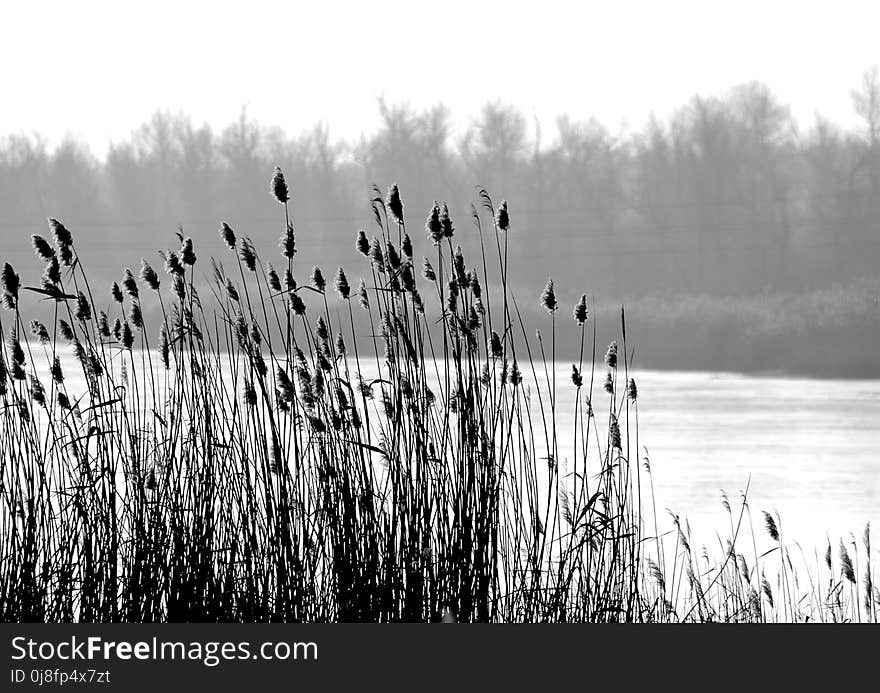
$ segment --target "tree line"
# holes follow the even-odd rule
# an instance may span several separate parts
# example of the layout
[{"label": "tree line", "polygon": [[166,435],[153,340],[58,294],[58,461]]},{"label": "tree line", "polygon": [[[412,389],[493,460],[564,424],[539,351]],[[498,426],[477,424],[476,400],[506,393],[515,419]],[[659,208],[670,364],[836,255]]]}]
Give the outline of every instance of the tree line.
[{"label": "tree line", "polygon": [[876,68],[866,72],[851,98],[860,126],[847,130],[820,116],[804,127],[795,122],[789,108],[761,82],[743,84],[720,96],[697,96],[664,120],[653,118],[640,131],[615,133],[598,122],[559,117],[552,137],[517,109],[499,102],[486,104],[464,132],[453,132],[451,112],[442,104],[423,110],[379,100],[380,128],[354,141],[335,140],[324,123],[295,136],[254,122],[245,112],[219,132],[184,115],[158,112],[99,160],[82,143],[70,138],[51,149],[40,135],[10,134],[0,140],[0,257],[15,262],[29,251],[28,240],[51,215],[62,219],[75,234],[92,270],[113,277],[122,263],[132,265],[142,256],[154,259],[156,247],[170,243],[180,225],[206,253],[223,252],[215,231],[224,220],[258,244],[273,244],[284,224],[268,194],[268,181],[275,164],[282,167],[290,185],[299,256],[308,265],[325,263],[329,270],[353,257],[355,232],[373,224],[369,202],[374,184],[383,190],[394,181],[400,185],[410,235],[423,253],[429,247],[421,228],[434,200],[448,202],[456,228],[456,240],[465,246],[476,244],[471,205],[479,206],[478,188],[485,188],[496,202],[510,201],[512,275],[529,287],[541,286],[551,272],[558,282],[610,298],[658,293],[746,295],[764,291],[804,291],[875,274],[880,262],[880,77]]}]

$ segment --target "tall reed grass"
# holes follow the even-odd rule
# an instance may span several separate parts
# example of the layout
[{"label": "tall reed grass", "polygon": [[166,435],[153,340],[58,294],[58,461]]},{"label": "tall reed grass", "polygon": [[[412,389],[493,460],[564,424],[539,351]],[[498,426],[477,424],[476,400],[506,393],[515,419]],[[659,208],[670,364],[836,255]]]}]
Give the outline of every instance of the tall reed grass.
[{"label": "tall reed grass", "polygon": [[[1,270],[5,312],[0,372],[0,618],[7,621],[656,621],[875,620],[878,600],[867,528],[861,552],[843,543],[812,570],[797,572],[775,518],[765,518],[776,549],[759,556],[747,502],[731,509],[731,534],[715,558],[695,552],[688,526],[673,516],[674,535],[661,540],[649,462],[640,457],[637,391],[623,310],[618,338],[600,358],[587,294],[570,310],[560,307],[552,279],[539,300],[547,315],[534,336],[526,327],[508,275],[508,249],[516,234],[509,207],[481,191],[469,221],[480,252],[470,261],[456,244],[457,230],[445,205],[435,203],[424,222],[432,253],[416,259],[398,187],[373,193],[374,234],[357,233],[363,278],[355,284],[344,269],[306,268],[297,263],[291,196],[281,169],[275,169],[269,189],[279,208],[280,248],[271,264],[226,222],[219,229],[229,254],[211,262],[210,279],[191,239],[178,234],[179,247],[162,252],[163,275],[144,260],[138,273],[127,267],[109,290],[93,286],[69,229],[50,219],[51,238],[32,237],[44,270],[40,283],[25,285],[9,263]],[[568,382],[557,381],[557,330],[576,330],[581,348]],[[573,431],[557,426],[559,388],[576,389]],[[42,322],[23,315],[26,296],[47,303],[50,318]]]}]

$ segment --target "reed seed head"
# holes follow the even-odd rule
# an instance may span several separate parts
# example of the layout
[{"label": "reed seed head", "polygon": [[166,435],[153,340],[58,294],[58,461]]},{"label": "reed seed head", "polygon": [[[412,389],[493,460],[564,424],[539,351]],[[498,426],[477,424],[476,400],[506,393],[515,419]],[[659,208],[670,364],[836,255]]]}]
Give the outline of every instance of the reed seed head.
[{"label": "reed seed head", "polygon": [[612,414],[609,429],[611,444],[613,449],[622,450],[622,445],[621,434],[619,424],[616,416]]},{"label": "reed seed head", "polygon": [[296,252],[296,246],[294,229],[292,224],[288,223],[280,241],[280,246],[283,256],[289,259],[292,259]]},{"label": "reed seed head", "polygon": [[59,332],[63,339],[69,342],[73,342],[75,339],[75,335],[73,329],[67,321],[63,319],[59,319],[58,324]]},{"label": "reed seed head", "polygon": [[239,249],[239,258],[250,272],[255,273],[256,271],[256,251],[252,243],[249,238],[244,238]]},{"label": "reed seed head", "polygon": [[443,238],[451,239],[454,234],[454,226],[449,213],[448,205],[444,203],[441,208],[440,213],[440,223]]},{"label": "reed seed head", "polygon": [[616,341],[612,341],[606,352],[605,361],[606,366],[610,369],[614,369],[617,367],[618,359],[618,346]]},{"label": "reed seed head", "polygon": [[91,320],[92,316],[91,306],[88,300],[82,291],[78,291],[77,296],[77,307],[75,313],[75,317],[82,322],[85,322]]},{"label": "reed seed head", "polygon": [[30,323],[30,328],[32,335],[38,339],[41,344],[47,344],[50,340],[50,338],[47,327],[41,322],[37,320],[32,320]]},{"label": "reed seed head", "polygon": [[132,272],[129,268],[125,268],[123,279],[123,287],[132,299],[137,299],[139,296],[139,292],[137,283]]},{"label": "reed seed head", "polygon": [[431,264],[428,258],[424,258],[423,267],[423,275],[425,279],[432,282],[436,282],[437,277]]},{"label": "reed seed head", "polygon": [[441,211],[439,204],[435,201],[427,217],[425,228],[434,245],[439,245],[443,237],[443,228],[440,217]]},{"label": "reed seed head", "polygon": [[522,380],[522,375],[517,362],[514,358],[510,373],[510,383],[515,387],[521,384]]},{"label": "reed seed head", "polygon": [[138,301],[133,301],[129,310],[129,320],[135,328],[139,330],[143,328],[143,317],[141,308]]},{"label": "reed seed head", "polygon": [[271,182],[270,189],[276,200],[282,204],[286,204],[290,199],[288,187],[282,170],[279,166],[275,166]]},{"label": "reed seed head", "polygon": [[42,278],[44,282],[53,285],[61,284],[61,276],[60,265],[57,257],[53,255],[47,262]]},{"label": "reed seed head", "polygon": [[52,364],[50,368],[50,374],[54,382],[60,384],[64,382],[64,378],[62,369],[59,357],[56,355],[53,359]]},{"label": "reed seed head", "polygon": [[389,241],[386,246],[386,252],[385,254],[389,267],[393,270],[399,269],[401,265],[401,258],[394,245]]},{"label": "reed seed head", "polygon": [[371,242],[369,254],[372,262],[376,267],[379,272],[384,272],[385,265],[384,262],[384,258],[380,243],[377,238],[373,238]]},{"label": "reed seed head", "polygon": [[628,382],[627,389],[627,395],[630,401],[636,402],[638,397],[638,392],[636,384],[634,378],[630,378]]},{"label": "reed seed head", "polygon": [[162,362],[166,370],[170,367],[170,343],[168,330],[165,324],[163,323],[160,328],[159,350]]},{"label": "reed seed head", "polygon": [[315,266],[313,269],[311,279],[312,284],[319,292],[324,293],[326,286],[326,282],[322,272],[318,266]]},{"label": "reed seed head", "polygon": [[578,326],[582,326],[588,319],[587,301],[585,293],[574,308],[574,317]]},{"label": "reed seed head", "polygon": [[364,280],[361,278],[359,282],[358,291],[358,295],[359,303],[364,310],[369,310],[370,305],[366,286]]},{"label": "reed seed head", "polygon": [[37,255],[42,259],[48,261],[56,255],[54,248],[52,248],[51,244],[43,237],[34,233],[31,237],[33,247]]},{"label": "reed seed head", "polygon": [[493,330],[491,333],[490,342],[490,352],[493,358],[500,358],[503,354],[503,349],[501,340],[497,332]]},{"label": "reed seed head", "polygon": [[399,224],[403,222],[403,207],[402,202],[397,184],[392,184],[388,189],[386,205],[394,220]]},{"label": "reed seed head", "polygon": [[230,250],[235,250],[237,239],[233,230],[226,222],[222,222],[219,231],[219,233],[224,242]]},{"label": "reed seed head", "polygon": [[771,539],[778,542],[779,540],[779,533],[777,525],[775,520],[771,514],[766,511],[762,511],[764,516],[766,529]]},{"label": "reed seed head", "polygon": [[558,307],[558,304],[555,292],[553,280],[548,278],[548,281],[541,296],[541,302],[544,308],[552,315]]},{"label": "reed seed head", "polygon": [[165,256],[165,268],[167,273],[171,275],[181,276],[186,272],[181,262],[179,256],[173,251],[169,251]]},{"label": "reed seed head", "polygon": [[158,275],[154,269],[150,266],[144,258],[140,261],[142,262],[140,277],[149,288],[155,291],[158,291],[160,286],[160,281]]},{"label": "reed seed head", "polygon": [[267,274],[267,282],[272,291],[277,292],[282,292],[282,287],[280,277],[273,267],[269,264]]},{"label": "reed seed head", "polygon": [[134,335],[130,325],[126,319],[122,325],[121,341],[124,348],[129,350],[133,347],[134,341]]},{"label": "reed seed head", "polygon": [[180,251],[181,260],[185,265],[192,266],[195,264],[197,259],[194,250],[192,238],[187,237],[183,242]]},{"label": "reed seed head", "polygon": [[15,272],[12,266],[7,262],[0,273],[0,284],[4,293],[3,298],[4,306],[10,310],[14,310],[18,304],[18,298],[20,286],[20,278]]},{"label": "reed seed head", "polygon": [[359,252],[365,256],[369,256],[370,250],[370,243],[364,230],[359,230],[357,234],[356,247]]},{"label": "reed seed head", "polygon": [[502,200],[496,212],[496,225],[500,230],[505,232],[509,230],[509,220],[508,203],[506,200]]},{"label": "reed seed head", "polygon": [[289,300],[289,304],[290,308],[296,315],[300,316],[304,315],[306,311],[306,307],[299,294],[294,291],[290,293]]},{"label": "reed seed head", "polygon": [[54,218],[50,218],[49,222],[53,237],[58,248],[61,260],[65,266],[71,266],[73,258],[72,250],[73,240],[72,235],[66,227],[61,222]]},{"label": "reed seed head", "polygon": [[855,572],[852,560],[844,544],[842,538],[839,545],[840,552],[841,566],[843,575],[850,583],[855,584],[856,580]]}]

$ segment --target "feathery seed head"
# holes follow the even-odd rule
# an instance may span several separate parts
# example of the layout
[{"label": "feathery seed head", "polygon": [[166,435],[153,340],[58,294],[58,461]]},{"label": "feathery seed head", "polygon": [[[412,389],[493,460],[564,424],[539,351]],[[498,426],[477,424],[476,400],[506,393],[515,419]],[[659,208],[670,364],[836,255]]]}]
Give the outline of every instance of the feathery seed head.
[{"label": "feathery seed head", "polygon": [[31,236],[31,238],[33,247],[37,255],[42,259],[48,261],[56,254],[50,243],[42,236],[35,234]]},{"label": "feathery seed head", "polygon": [[401,259],[394,245],[389,241],[386,246],[386,251],[385,255],[389,266],[393,271],[399,268],[401,264]]},{"label": "feathery seed head", "polygon": [[277,201],[282,204],[286,204],[290,199],[288,187],[282,170],[279,166],[275,166],[270,187],[272,193]]},{"label": "feathery seed head", "polygon": [[384,258],[380,243],[377,238],[374,237],[371,242],[369,255],[371,260],[379,272],[384,272],[385,265],[384,264]]},{"label": "feathery seed head", "polygon": [[356,247],[359,252],[365,256],[368,256],[370,252],[370,243],[364,230],[359,230],[357,234]]},{"label": "feathery seed head", "polygon": [[280,246],[283,256],[289,259],[292,259],[296,252],[296,246],[294,229],[292,224],[288,223],[285,231],[282,235],[280,242]]},{"label": "feathery seed head", "polygon": [[165,257],[165,269],[168,274],[181,276],[186,272],[181,262],[179,256],[173,251],[168,251]]},{"label": "feathery seed head", "polygon": [[99,311],[98,320],[98,326],[99,334],[103,337],[109,339],[111,335],[108,320],[107,314],[103,311]]},{"label": "feathery seed head", "polygon": [[306,306],[297,292],[291,291],[289,297],[289,307],[296,315],[301,316],[306,312]]},{"label": "feathery seed head", "polygon": [[359,282],[358,291],[358,296],[359,302],[361,306],[364,310],[369,310],[369,299],[365,283],[362,277]]},{"label": "feathery seed head", "polygon": [[160,281],[158,275],[154,269],[149,265],[145,259],[141,260],[142,265],[140,275],[141,279],[154,291],[158,291],[160,286]]},{"label": "feathery seed head", "polygon": [[131,270],[125,267],[123,279],[123,287],[132,299],[137,299],[139,295],[138,285]]},{"label": "feathery seed head", "polygon": [[44,282],[53,285],[61,284],[61,276],[60,265],[57,257],[54,254],[47,262],[42,278]]},{"label": "feathery seed head", "polygon": [[73,240],[72,235],[66,227],[61,222],[54,218],[50,218],[49,222],[55,242],[58,248],[61,260],[65,266],[71,266],[73,258],[72,250]]},{"label": "feathery seed head", "polygon": [[606,366],[610,369],[613,369],[617,367],[618,359],[618,346],[616,341],[612,341],[608,348],[606,352],[605,359]]},{"label": "feathery seed head", "polygon": [[59,319],[58,324],[59,328],[59,332],[63,339],[69,342],[73,342],[75,339],[75,335],[73,329],[67,321],[63,319]]},{"label": "feathery seed head", "polygon": [[509,220],[508,203],[506,200],[502,200],[496,212],[496,223],[499,229],[505,232],[509,230]]},{"label": "feathery seed head", "polygon": [[554,284],[552,279],[548,279],[548,281],[541,296],[541,302],[545,309],[551,314],[555,312],[558,306],[557,299],[555,293]]},{"label": "feathery seed head", "polygon": [[435,201],[426,220],[426,230],[434,245],[439,245],[443,237],[443,227],[440,218],[441,211],[439,204]]},{"label": "feathery seed head", "polygon": [[312,284],[318,291],[323,293],[325,291],[326,283],[322,272],[318,266],[314,266],[311,279]]},{"label": "feathery seed head", "polygon": [[437,278],[433,268],[428,258],[424,258],[423,267],[423,275],[427,281],[435,282]]},{"label": "feathery seed head", "polygon": [[129,320],[135,328],[139,330],[143,328],[143,317],[140,305],[137,301],[133,301],[129,310]]},{"label": "feathery seed head", "polygon": [[588,318],[587,301],[585,293],[574,308],[574,317],[578,325],[581,326],[587,321]]},{"label": "feathery seed head", "polygon": [[452,238],[454,234],[454,227],[449,214],[448,204],[444,203],[441,208],[440,215],[440,221],[442,236],[445,238]]},{"label": "feathery seed head", "polygon": [[395,221],[399,223],[403,223],[403,207],[402,202],[397,184],[392,184],[388,190],[386,204],[387,207]]},{"label": "feathery seed head", "polygon": [[0,273],[0,283],[4,292],[3,301],[6,308],[13,310],[17,306],[20,284],[20,278],[15,272],[12,266],[7,262]]},{"label": "feathery seed head", "polygon": [[91,306],[88,300],[82,291],[78,291],[77,296],[77,307],[75,313],[75,317],[82,322],[91,320],[92,315]]},{"label": "feathery seed head", "polygon": [[122,332],[121,341],[124,348],[130,350],[134,343],[134,335],[130,325],[127,320],[122,323]]},{"label": "feathery seed head", "polygon": [[501,340],[497,332],[493,330],[491,333],[490,342],[490,351],[491,355],[495,358],[500,358],[503,353],[503,349]]},{"label": "feathery seed head", "polygon": [[779,533],[777,525],[775,520],[772,515],[766,511],[762,511],[764,516],[766,528],[771,538],[775,541],[779,542]]},{"label": "feathery seed head", "polygon": [[637,401],[638,396],[638,392],[636,384],[634,378],[630,378],[628,382],[627,391],[627,395],[629,399],[633,402]]},{"label": "feathery seed head", "polygon": [[222,222],[219,231],[219,233],[224,242],[230,250],[234,250],[236,245],[236,236],[233,230],[226,222]]},{"label": "feathery seed head", "polygon": [[180,254],[182,261],[185,265],[192,266],[195,264],[197,259],[194,250],[192,238],[186,237],[183,242],[180,250]]},{"label": "feathery seed head", "polygon": [[269,264],[267,272],[267,281],[269,286],[273,291],[278,292],[282,292],[282,287],[279,275],[277,273],[273,267]]},{"label": "feathery seed head", "polygon": [[38,339],[41,344],[47,344],[50,340],[48,330],[42,322],[35,320],[31,320],[30,327],[31,333]]},{"label": "feathery seed head", "polygon": [[579,389],[583,384],[583,378],[577,366],[573,364],[572,367],[572,374],[571,376],[573,384]]},{"label": "feathery seed head", "polygon": [[239,249],[239,256],[242,261],[250,272],[256,272],[256,260],[257,258],[255,249],[249,238],[244,238]]}]

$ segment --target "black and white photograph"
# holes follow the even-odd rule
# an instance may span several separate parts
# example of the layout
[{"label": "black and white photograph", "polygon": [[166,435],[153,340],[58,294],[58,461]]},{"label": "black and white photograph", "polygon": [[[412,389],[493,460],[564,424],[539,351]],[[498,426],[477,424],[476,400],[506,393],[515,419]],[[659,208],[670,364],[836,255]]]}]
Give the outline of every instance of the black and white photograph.
[{"label": "black and white photograph", "polygon": [[880,6],[867,2],[397,2],[9,2],[2,5],[0,58],[0,620],[5,624],[659,624],[709,624],[875,624],[880,612],[880,241]]}]

